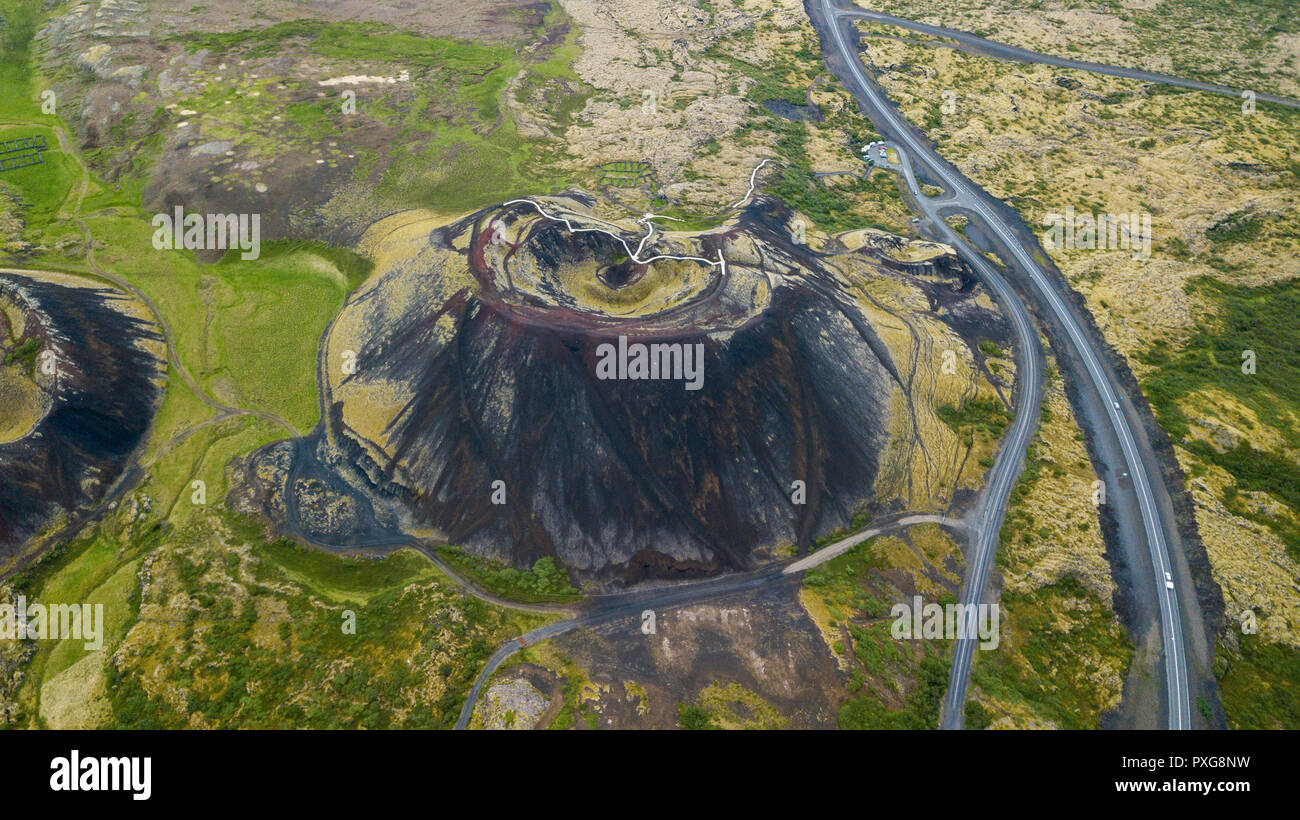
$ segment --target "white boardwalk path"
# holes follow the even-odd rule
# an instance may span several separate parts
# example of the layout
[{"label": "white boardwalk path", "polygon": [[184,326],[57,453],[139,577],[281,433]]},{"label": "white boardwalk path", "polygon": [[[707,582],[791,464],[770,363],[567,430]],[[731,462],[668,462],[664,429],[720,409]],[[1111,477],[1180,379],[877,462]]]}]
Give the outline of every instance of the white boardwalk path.
[{"label": "white boardwalk path", "polygon": [[[655,227],[652,220],[659,219],[682,220],[647,212],[635,221],[646,228],[646,232],[634,250],[618,232],[597,227],[577,227],[569,218],[548,213],[542,205],[533,199],[524,198],[506,201],[502,207],[520,204],[532,205],[544,218],[563,223],[570,233],[592,232],[605,234],[621,244],[632,260],[638,264],[647,264],[663,259],[698,262],[713,267],[720,267],[724,277],[726,273],[726,260],[719,249],[717,260],[688,255],[658,254],[643,258],[641,254],[654,237]],[[742,207],[752,198],[756,187],[757,173],[766,165],[773,161],[769,159],[762,159],[751,172],[748,190],[744,197],[732,205],[732,209]],[[592,217],[592,221],[618,228],[611,223]]]}]

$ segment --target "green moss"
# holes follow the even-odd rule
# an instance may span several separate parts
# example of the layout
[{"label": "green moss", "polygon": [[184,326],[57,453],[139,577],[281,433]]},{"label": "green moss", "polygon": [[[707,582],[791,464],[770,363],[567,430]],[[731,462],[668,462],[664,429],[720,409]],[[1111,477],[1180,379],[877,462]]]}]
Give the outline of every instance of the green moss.
[{"label": "green moss", "polygon": [[456,39],[427,37],[406,33],[380,23],[330,22],[315,20],[292,20],[265,27],[229,32],[189,32],[173,37],[191,51],[203,49],[218,53],[241,48],[249,58],[272,56],[288,41],[299,40],[306,43],[309,51],[320,56],[343,60],[361,60],[396,63],[418,67],[439,66],[472,73],[481,73],[494,67],[510,49],[505,46],[491,46]]},{"label": "green moss", "polygon": [[1300,650],[1285,645],[1265,643],[1256,636],[1243,634],[1240,639],[1240,653],[1233,653],[1220,645],[1218,671],[1221,698],[1231,729],[1300,729]]},{"label": "green moss", "polygon": [[414,582],[444,577],[423,555],[413,550],[402,550],[380,559],[355,558],[330,554],[321,550],[301,547],[283,538],[259,544],[258,553],[271,561],[287,576],[309,587],[312,592],[331,602],[363,602],[371,598]]},{"label": "green moss", "polygon": [[936,413],[941,420],[959,434],[969,430],[979,431],[987,437],[998,438],[1013,418],[1013,414],[995,397],[984,398],[972,397],[963,402],[959,409],[946,404],[937,408]]},{"label": "green moss", "polygon": [[1221,243],[1248,243],[1258,239],[1263,232],[1267,222],[1266,218],[1259,214],[1247,212],[1238,212],[1230,215],[1221,220],[1206,231],[1207,236],[1213,241]]},{"label": "green moss", "polygon": [[748,97],[755,102],[760,104],[767,101],[779,101],[798,106],[804,106],[807,102],[807,93],[805,89],[786,85],[781,81],[769,75],[764,75],[749,90]]},{"label": "green moss", "polygon": [[6,354],[4,361],[6,365],[17,363],[24,368],[29,375],[34,375],[35,362],[40,346],[40,339],[36,337],[30,337]]},{"label": "green moss", "polygon": [[898,710],[887,709],[870,696],[851,698],[841,704],[837,718],[838,726],[843,729],[890,729],[921,730],[938,728],[942,703],[948,686],[950,660],[933,655],[927,655],[920,661],[916,687],[905,696],[905,708]]},{"label": "green moss", "polygon": [[[1032,713],[1065,729],[1097,728],[1109,704],[1104,702],[1092,677],[1107,668],[1128,669],[1134,648],[1108,605],[1068,574],[1056,583],[1027,593],[1004,592],[1000,598],[1005,636],[996,649],[976,652],[971,681],[988,697],[1028,707]],[[1071,612],[1068,627],[1063,627],[1058,612]]]},{"label": "green moss", "polygon": [[714,725],[707,710],[700,706],[687,703],[679,703],[678,708],[679,724],[680,728],[690,730],[714,730],[718,728]]},{"label": "green moss", "polygon": [[990,340],[985,339],[979,341],[978,346],[979,350],[987,356],[994,357],[1002,357],[1006,354],[998,345]]},{"label": "green moss", "polygon": [[[1300,314],[1300,278],[1254,288],[1200,278],[1188,284],[1189,291],[1212,302],[1217,318],[1199,325],[1181,349],[1175,350],[1165,343],[1156,344],[1140,358],[1154,369],[1141,385],[1162,427],[1198,458],[1227,470],[1236,482],[1224,499],[1232,510],[1272,527],[1285,541],[1293,557],[1300,559],[1300,529],[1287,519],[1269,517],[1237,502],[1237,491],[1264,491],[1300,514],[1300,466],[1288,454],[1259,451],[1245,441],[1222,454],[1204,440],[1190,440],[1190,422],[1178,402],[1209,387],[1223,391],[1253,411],[1261,422],[1279,433],[1290,450],[1300,449],[1300,430],[1295,421],[1300,408],[1300,348],[1295,341],[1295,317]],[[1249,349],[1256,355],[1255,373],[1242,372],[1242,353]]]},{"label": "green moss", "polygon": [[973,730],[982,730],[987,728],[991,722],[991,716],[987,710],[977,701],[973,700],[968,700],[965,706],[964,713],[965,718],[964,723],[966,729]]}]

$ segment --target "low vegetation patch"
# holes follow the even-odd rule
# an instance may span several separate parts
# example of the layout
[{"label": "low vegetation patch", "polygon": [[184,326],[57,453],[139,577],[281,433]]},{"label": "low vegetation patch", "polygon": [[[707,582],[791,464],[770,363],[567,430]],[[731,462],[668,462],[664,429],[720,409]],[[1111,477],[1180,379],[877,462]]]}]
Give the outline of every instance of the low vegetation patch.
[{"label": "low vegetation patch", "polygon": [[549,556],[540,557],[529,570],[519,570],[502,562],[476,557],[456,546],[448,545],[438,549],[438,555],[459,573],[488,591],[507,599],[526,602],[565,602],[579,600],[583,594],[572,585],[566,572]]}]

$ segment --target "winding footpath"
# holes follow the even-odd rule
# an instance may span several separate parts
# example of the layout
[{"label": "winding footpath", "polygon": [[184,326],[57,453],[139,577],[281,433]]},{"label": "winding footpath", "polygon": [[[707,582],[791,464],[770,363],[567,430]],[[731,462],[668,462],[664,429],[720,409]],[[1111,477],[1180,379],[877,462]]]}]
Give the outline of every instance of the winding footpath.
[{"label": "winding footpath", "polygon": [[[660,254],[642,258],[641,254],[648,243],[653,240],[655,231],[653,219],[677,219],[653,213],[646,213],[635,221],[646,228],[646,232],[634,250],[618,232],[604,228],[579,227],[566,217],[548,213],[541,204],[529,197],[502,202],[502,207],[520,204],[532,205],[543,218],[563,223],[569,233],[597,233],[605,235],[620,243],[632,261],[642,265],[661,260],[690,261],[721,268],[721,274],[726,275],[726,260],[720,250],[716,260],[696,256]],[[743,207],[752,197],[756,189],[758,171],[773,161],[766,158],[758,163],[750,174],[748,189],[744,197],[732,205],[732,209]],[[592,217],[591,220],[616,228],[613,224]]]}]

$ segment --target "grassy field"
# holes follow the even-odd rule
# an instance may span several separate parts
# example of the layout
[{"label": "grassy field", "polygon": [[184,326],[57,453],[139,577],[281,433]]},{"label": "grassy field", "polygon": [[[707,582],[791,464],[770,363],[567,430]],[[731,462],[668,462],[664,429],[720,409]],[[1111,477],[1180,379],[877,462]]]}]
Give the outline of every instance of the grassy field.
[{"label": "grassy field", "polygon": [[[148,176],[144,168],[137,174],[127,174],[110,186],[91,176],[82,210],[92,237],[103,246],[97,251],[98,264],[136,284],[156,302],[174,331],[181,361],[209,392],[231,405],[278,414],[299,430],[307,430],[317,422],[315,351],[320,335],[345,298],[369,273],[370,262],[345,249],[318,242],[264,242],[260,259],[246,262],[231,254],[215,264],[200,264],[189,251],[155,250],[150,215],[141,209],[140,192]],[[7,48],[0,62],[9,87],[28,89],[30,99],[6,96],[0,114],[0,139],[43,133],[51,147],[44,163],[0,174],[0,182],[20,194],[27,241],[48,246],[57,237],[82,235],[73,219],[74,188],[80,184],[81,165],[60,151],[54,130],[36,125],[11,125],[9,119],[58,122],[38,112],[27,39],[38,20],[31,8],[5,8]],[[48,251],[19,262],[30,266],[87,273],[85,258]]]},{"label": "grassy field", "polygon": [[5,90],[0,96],[0,140],[39,134],[45,136],[48,147],[42,163],[0,173],[0,186],[21,198],[18,215],[25,223],[24,239],[35,244],[47,239],[46,230],[54,222],[67,201],[73,185],[80,175],[76,162],[61,151],[52,126],[63,125],[56,116],[42,113],[40,94],[44,87],[33,81],[31,69],[31,39],[42,20],[44,12],[40,5],[12,0],[0,0],[0,17],[5,23],[0,29],[0,86]]},{"label": "grassy field", "polygon": [[[505,46],[480,55],[483,60],[466,80],[451,85],[440,93],[453,99],[460,113],[449,123],[439,125],[433,138],[421,150],[400,158],[389,171],[382,188],[393,196],[442,212],[459,212],[520,196],[556,193],[573,183],[567,174],[551,169],[553,162],[568,155],[562,143],[521,139],[509,112],[498,102],[508,80],[526,67],[531,84],[562,77],[581,89],[551,103],[561,128],[591,94],[570,67],[577,52],[577,29],[570,29],[562,45],[551,50],[542,62],[526,63]],[[412,136],[427,137],[428,122],[417,113],[433,99],[422,92],[403,126]],[[564,20],[563,11],[553,8],[543,25],[543,29],[561,24]]]},{"label": "grassy field", "polygon": [[0,86],[6,90],[0,97],[0,121],[18,120],[55,122],[54,118],[41,114],[38,88],[33,84],[30,70],[31,40],[42,20],[44,11],[40,5],[18,0],[0,0],[0,16],[6,23],[0,30]]},{"label": "grassy field", "polygon": [[260,552],[274,562],[286,576],[331,604],[363,604],[381,593],[413,583],[446,578],[418,551],[406,549],[401,550],[381,560],[358,559],[335,556],[281,539],[264,543]]},{"label": "grassy field", "polygon": [[[1300,346],[1296,342],[1295,317],[1300,309],[1300,279],[1252,287],[1202,278],[1190,282],[1187,289],[1207,302],[1212,318],[1200,324],[1180,348],[1157,343],[1142,358],[1153,369],[1142,383],[1160,422],[1187,451],[1192,479],[1223,471],[1218,500],[1230,514],[1265,528],[1278,538],[1292,561],[1300,561],[1300,444]],[[1217,669],[1223,706],[1233,728],[1300,728],[1299,691],[1300,649],[1287,643],[1244,634],[1219,644]],[[1262,610],[1262,615],[1286,619],[1263,590],[1246,588],[1230,604]],[[1222,420],[1233,431],[1227,440],[1199,435],[1207,401],[1216,409],[1211,418]],[[1246,349],[1256,353],[1254,372],[1246,372],[1242,354]],[[1235,612],[1230,610],[1228,628],[1236,631]],[[1290,598],[1292,590],[1284,587],[1275,594]],[[1252,564],[1258,557],[1245,556]]]},{"label": "grassy field", "polygon": [[[541,624],[543,619],[506,612],[462,595],[420,555],[402,551],[380,560],[313,555],[284,542],[266,543],[258,527],[227,517],[182,525],[152,563],[153,576],[142,594],[138,626],[127,639],[128,647],[108,667],[113,709],[110,725],[129,727],[194,727],[438,728],[452,725],[477,669],[500,641]],[[178,608],[173,604],[179,592],[192,605]]]},{"label": "grassy field", "polygon": [[[14,584],[32,601],[104,604],[105,626],[103,651],[86,651],[81,641],[40,641],[18,698],[17,724],[56,727],[410,727],[439,728],[452,724],[479,665],[499,642],[544,623],[544,619],[500,610],[464,596],[424,556],[404,550],[381,559],[348,559],[265,538],[259,526],[211,508],[186,516],[154,517],[154,512],[113,518],[45,561]],[[139,576],[144,562],[150,567],[143,584]],[[355,632],[343,628],[351,618]]]},{"label": "grassy field", "polygon": [[1265,643],[1253,636],[1242,636],[1239,653],[1230,652],[1220,645],[1216,665],[1216,673],[1219,679],[1220,695],[1231,729],[1294,729],[1300,726],[1300,652],[1282,645]]},{"label": "grassy field", "polygon": [[245,262],[234,255],[210,265],[199,264],[188,251],[156,251],[151,244],[153,228],[141,218],[104,216],[87,218],[92,234],[108,244],[96,254],[100,265],[125,277],[151,297],[172,325],[179,356],[206,391],[230,405],[277,414],[303,432],[318,421],[315,356],[321,334],[350,291],[369,270],[367,262],[345,250],[312,243],[265,243],[260,259]]},{"label": "grassy field", "polygon": [[[255,417],[239,416],[200,429],[169,450],[152,465],[143,489],[152,495],[156,511],[176,524],[197,515],[206,514],[207,508],[220,508],[229,489],[227,467],[230,461],[267,443],[284,437],[284,430],[270,421]],[[205,503],[201,505],[194,503],[194,481],[203,481]]]},{"label": "grassy field", "polygon": [[[47,604],[70,603],[103,604],[104,619],[103,648],[89,653],[83,640],[35,641],[35,653],[27,665],[23,686],[18,690],[16,725],[64,727],[99,723],[107,713],[106,691],[102,685],[102,663],[120,643],[135,617],[130,603],[142,557],[158,545],[165,534],[165,527],[160,524],[142,529],[126,539],[106,528],[97,528],[77,540],[44,555],[39,565],[12,580],[12,585],[30,600]],[[42,700],[48,686],[54,691],[70,687],[79,693],[59,710],[44,709]],[[90,655],[93,670],[79,663]]]},{"label": "grassy field", "polygon": [[0,140],[12,140],[24,137],[43,136],[50,150],[42,151],[43,161],[37,164],[0,172],[0,182],[23,199],[22,216],[29,227],[27,240],[38,243],[43,237],[41,228],[56,220],[62,212],[66,217],[69,196],[80,175],[76,161],[61,151],[54,129],[37,126],[0,127]]}]

